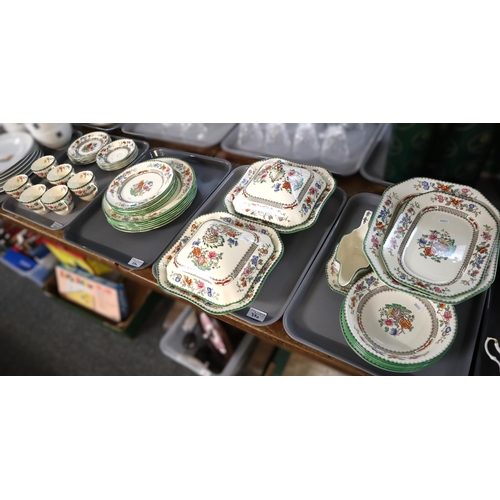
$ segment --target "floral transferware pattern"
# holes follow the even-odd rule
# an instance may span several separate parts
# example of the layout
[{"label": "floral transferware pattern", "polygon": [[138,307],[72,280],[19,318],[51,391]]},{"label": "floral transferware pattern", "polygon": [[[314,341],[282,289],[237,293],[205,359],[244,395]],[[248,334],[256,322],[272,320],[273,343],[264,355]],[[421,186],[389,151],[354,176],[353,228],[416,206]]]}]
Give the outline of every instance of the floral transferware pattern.
[{"label": "floral transferware pattern", "polygon": [[[160,200],[169,193],[174,173],[172,166],[163,161],[150,160],[138,164],[122,172],[112,180],[106,192],[106,200],[113,207],[124,210],[131,209],[138,207],[144,207],[156,200]],[[126,192],[132,195],[132,200],[125,196]]]},{"label": "floral transferware pattern", "polygon": [[[471,216],[470,204],[453,204],[454,209],[450,207],[448,195],[437,195],[430,193],[418,195],[407,201],[386,237],[381,252],[381,256],[387,273],[400,283],[432,296],[444,296],[443,300],[453,299],[468,291],[479,283],[485,271],[490,248],[490,241],[495,239],[498,234],[497,222],[489,210],[478,203],[474,203],[474,215],[477,219]],[[452,277],[439,282],[430,278],[435,271],[426,265],[425,261],[428,257],[432,262],[445,266],[448,256],[454,254],[456,241],[445,228],[431,230],[415,240],[420,251],[419,253],[422,263],[413,263],[418,268],[425,269],[429,279],[414,273],[403,263],[403,252],[408,246],[409,239],[417,229],[419,222],[428,214],[438,214],[444,216],[443,222],[449,223],[450,215],[457,221],[462,221],[469,229],[468,249],[463,256],[463,264],[454,272]],[[479,232],[479,222],[483,227]],[[465,275],[466,279],[460,279]]]},{"label": "floral transferware pattern", "polygon": [[[386,362],[400,364],[416,364],[437,359],[448,349],[456,336],[457,326],[456,312],[453,306],[425,299],[418,299],[408,293],[399,292],[385,285],[372,273],[355,283],[344,300],[342,307],[342,314],[350,334],[354,337],[357,347]],[[380,339],[384,335],[395,339],[401,336],[415,335],[412,348],[408,343],[396,344],[398,349],[390,348],[369,333],[363,325],[363,316],[369,310],[368,323],[374,332],[372,316],[379,316]],[[392,299],[397,297],[401,300],[385,302],[384,297]],[[386,303],[382,308],[376,304]]]},{"label": "floral transferware pattern", "polygon": [[143,214],[136,214],[131,210],[125,214],[117,212],[107,201],[105,195],[102,199],[102,207],[106,217],[119,224],[146,224],[167,216],[178,207],[184,208],[183,204],[191,201],[195,194],[196,186],[196,179],[194,171],[190,165],[185,162],[171,158],[162,158],[162,162],[170,165],[178,177],[179,181],[176,192],[164,204],[159,206]]},{"label": "floral transferware pattern", "polygon": [[[472,215],[478,202],[489,210],[497,222],[500,223],[500,214],[497,208],[479,192],[467,186],[443,183],[434,179],[424,178],[413,178],[401,183],[393,185],[386,189],[370,223],[370,227],[364,241],[364,251],[373,269],[381,280],[388,285],[402,291],[408,291],[408,286],[393,279],[386,270],[381,253],[385,238],[389,233],[403,204],[421,193],[433,193],[439,202],[439,196],[449,195],[468,203]],[[491,253],[492,257],[488,263],[482,279],[477,286],[454,297],[441,297],[442,302],[450,304],[458,304],[488,289],[494,280],[498,261],[498,237],[491,246]],[[411,292],[420,297],[425,298],[430,296],[415,289]]]},{"label": "floral transferware pattern", "polygon": [[100,149],[109,143],[111,140],[110,136],[106,133],[102,132],[92,132],[77,139],[70,145],[67,152],[69,159],[75,163],[88,163],[93,162]]},{"label": "floral transferware pattern", "polygon": [[[167,264],[169,273],[168,278],[172,285],[186,288],[185,276],[205,283],[205,287],[200,289],[200,293],[204,295],[204,288],[210,287],[217,292],[217,296],[212,297],[214,303],[223,305],[227,305],[239,301],[244,295],[258,272],[270,257],[273,244],[268,235],[256,232],[253,225],[242,230],[237,226],[215,219],[209,219],[199,225],[192,223],[190,227],[197,226],[195,232],[185,246],[175,254],[172,261]],[[179,272],[184,276],[181,282],[175,279]]]},{"label": "floral transferware pattern", "polygon": [[[242,192],[256,174],[260,165],[266,161],[275,161],[276,159],[257,162],[248,167],[245,173],[240,180],[227,194],[224,199],[224,206],[229,213],[236,215],[246,220],[265,224],[283,234],[287,234],[304,230],[312,226],[317,220],[323,207],[326,202],[336,189],[336,181],[326,169],[293,163],[320,176],[326,184],[326,186],[315,203],[310,209],[309,216],[305,222],[291,227],[286,227],[277,223],[279,218],[285,220],[287,216],[282,216],[271,213],[268,220],[258,219],[247,214],[243,215],[236,212],[234,205],[234,200],[238,194]],[[309,204],[311,200],[307,202]]]},{"label": "floral transferware pattern", "polygon": [[[210,314],[216,315],[229,313],[249,305],[254,299],[267,276],[279,261],[283,253],[283,245],[277,232],[263,225],[246,221],[239,217],[233,216],[223,212],[202,215],[194,220],[186,230],[176,244],[164,254],[156,264],[157,277],[160,287],[172,295],[180,297],[194,304]],[[186,287],[180,288],[171,284],[168,276],[169,264],[190,241],[202,223],[209,219],[218,220],[242,230],[249,231],[268,236],[272,242],[272,246],[269,250],[269,257],[256,274],[252,281],[248,280],[245,287],[243,283],[240,284],[245,288],[245,294],[237,302],[226,305],[217,305],[217,291],[211,286],[206,284],[203,279],[201,284],[197,279],[189,278],[193,282]],[[249,260],[252,266],[258,264],[253,255]],[[244,277],[246,273],[250,273],[252,269],[246,270],[246,266],[240,279]],[[183,279],[180,277],[176,285]]]}]

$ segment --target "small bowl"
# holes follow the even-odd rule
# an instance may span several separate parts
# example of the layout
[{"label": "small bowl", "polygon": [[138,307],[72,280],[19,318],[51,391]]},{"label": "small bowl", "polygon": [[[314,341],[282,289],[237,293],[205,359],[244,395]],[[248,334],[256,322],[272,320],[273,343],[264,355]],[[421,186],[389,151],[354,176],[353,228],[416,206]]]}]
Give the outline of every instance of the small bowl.
[{"label": "small bowl", "polygon": [[25,207],[36,212],[40,214],[44,214],[48,212],[48,210],[43,204],[41,200],[42,196],[46,193],[47,187],[43,184],[37,184],[28,188],[22,192],[18,200],[19,202],[23,203]]},{"label": "small bowl", "polygon": [[82,171],[74,175],[69,179],[67,184],[72,193],[80,197],[83,201],[88,201],[94,198],[98,192],[98,188],[97,184],[95,180],[95,176],[93,172],[89,170],[85,171]]},{"label": "small bowl", "polygon": [[50,210],[59,215],[68,215],[74,209],[74,202],[69,188],[65,185],[57,185],[47,190],[42,196],[41,200],[46,209]]},{"label": "small bowl", "polygon": [[72,165],[65,163],[66,164],[61,164],[50,169],[47,175],[47,180],[54,186],[58,185],[62,185],[66,184],[69,179],[74,175],[74,169]]},{"label": "small bowl", "polygon": [[31,166],[31,170],[37,175],[42,178],[46,178],[49,171],[54,167],[58,165],[58,163],[54,156],[50,155],[47,155],[40,158],[34,162]]},{"label": "small bowl", "polygon": [[27,175],[22,174],[11,178],[6,181],[3,187],[4,190],[7,194],[15,199],[19,199],[19,198],[23,191],[32,186],[32,183]]}]

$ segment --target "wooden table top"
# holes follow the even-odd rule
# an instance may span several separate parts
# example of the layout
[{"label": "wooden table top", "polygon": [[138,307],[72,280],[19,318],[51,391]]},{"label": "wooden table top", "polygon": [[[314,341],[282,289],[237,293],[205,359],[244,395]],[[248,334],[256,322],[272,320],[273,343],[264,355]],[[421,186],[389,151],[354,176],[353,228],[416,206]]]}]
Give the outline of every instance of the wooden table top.
[{"label": "wooden table top", "polygon": [[[227,315],[217,317],[227,323],[237,327],[279,347],[310,357],[351,375],[368,375],[364,371],[302,344],[289,337],[285,330],[281,319],[271,325],[258,327],[247,323],[234,316]],[[64,245],[118,270],[126,277],[140,283],[168,296],[158,285],[151,268],[140,270],[130,270],[96,254],[68,242],[63,237],[64,229],[58,230],[48,230],[35,223],[0,209],[0,217],[6,220],[33,231],[47,238]],[[238,156],[225,152],[218,146],[206,150],[145,138],[151,147],[166,147],[227,159],[231,164],[233,168],[254,162],[255,160]],[[373,183],[364,179],[359,173],[348,177],[335,177],[339,186],[345,191],[348,197],[363,192],[379,194],[383,193],[385,186]],[[111,133],[126,137],[135,138],[118,130]],[[84,133],[91,132],[85,126],[76,127]]]}]

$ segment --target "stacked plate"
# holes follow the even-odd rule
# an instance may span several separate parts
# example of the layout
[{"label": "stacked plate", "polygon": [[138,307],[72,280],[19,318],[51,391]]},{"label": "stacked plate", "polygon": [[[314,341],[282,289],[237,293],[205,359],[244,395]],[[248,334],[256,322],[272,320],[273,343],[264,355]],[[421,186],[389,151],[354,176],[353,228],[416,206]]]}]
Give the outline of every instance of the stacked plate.
[{"label": "stacked plate", "polygon": [[109,171],[119,170],[127,166],[137,158],[138,154],[138,149],[136,143],[130,139],[119,139],[108,144],[101,149],[99,151],[96,157],[96,163],[102,170]]},{"label": "stacked plate", "polygon": [[409,293],[416,297],[438,301],[447,304],[458,304],[488,289],[494,281],[498,262],[500,213],[482,194],[468,186],[449,184],[429,178],[414,178],[388,188],[384,192],[380,204],[371,221],[363,246],[367,259],[380,280],[391,288]]},{"label": "stacked plate", "polygon": [[281,233],[292,233],[309,228],[316,222],[324,205],[336,188],[336,182],[330,173],[324,168],[300,164],[277,158],[258,161],[251,165],[238,183],[227,194],[224,199],[224,204],[228,212],[248,220],[263,223]]},{"label": "stacked plate", "polygon": [[161,160],[149,160],[138,164],[123,171],[111,182],[102,199],[102,208],[108,222],[117,230],[133,233],[150,231],[165,225],[176,219],[190,206],[196,195],[197,191],[196,177],[193,169],[188,163],[174,158],[161,158]]},{"label": "stacked plate", "polygon": [[253,301],[263,283],[283,254],[283,245],[277,232],[269,227],[248,221],[224,212],[204,214],[190,222],[181,237],[161,258],[157,264],[158,283],[167,292],[191,302],[203,310],[211,314],[226,314],[247,306]]},{"label": "stacked plate", "polygon": [[31,135],[26,132],[13,132],[0,135],[0,193],[4,192],[3,186],[8,179],[17,175],[23,174],[27,175],[31,174],[30,168],[33,162],[43,156],[43,152],[41,148]]},{"label": "stacked plate", "polygon": [[400,291],[385,285],[373,272],[359,280],[352,286],[342,304],[340,322],[345,339],[354,351],[367,362],[379,368],[395,372],[413,372],[427,367],[442,358],[451,346],[457,334],[457,316],[454,306],[416,297],[410,293]]},{"label": "stacked plate", "polygon": [[93,132],[82,136],[74,141],[68,148],[67,155],[71,162],[77,165],[87,165],[95,162],[97,155],[102,148],[111,142],[110,136],[104,132]]}]

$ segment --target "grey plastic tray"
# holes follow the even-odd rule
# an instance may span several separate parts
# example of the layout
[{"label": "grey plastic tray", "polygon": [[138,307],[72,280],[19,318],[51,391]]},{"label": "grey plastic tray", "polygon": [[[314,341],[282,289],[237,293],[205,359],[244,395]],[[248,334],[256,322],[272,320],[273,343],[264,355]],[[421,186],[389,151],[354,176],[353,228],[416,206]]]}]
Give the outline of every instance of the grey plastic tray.
[{"label": "grey plastic tray", "polygon": [[[349,346],[343,336],[339,320],[340,308],[345,296],[331,290],[328,285],[325,272],[325,267],[333,252],[335,246],[343,236],[359,226],[365,210],[376,211],[381,196],[361,192],[350,198],[338,220],[286,310],[283,319],[284,328],[288,335],[299,342],[352,365],[373,375],[394,375],[394,373],[377,368],[361,359]],[[458,317],[458,334],[452,346],[445,356],[434,364],[422,370],[404,375],[468,375],[471,365],[487,293],[485,292],[456,306]]]},{"label": "grey plastic tray", "polygon": [[115,131],[119,130],[122,124],[121,123],[113,124],[112,124],[108,126],[99,126],[93,125],[89,123],[78,123],[80,124],[75,124],[73,125],[80,126],[84,126],[89,129],[99,130],[107,132]]},{"label": "grey plastic tray", "polygon": [[194,308],[187,306],[160,340],[160,349],[163,354],[186,367],[199,375],[207,376],[228,376],[237,375],[242,368],[254,349],[258,339],[252,335],[247,333],[240,341],[233,354],[222,371],[218,374],[213,373],[198,359],[185,350],[182,344],[183,338],[187,332],[184,328],[184,323],[195,310]]},{"label": "grey plastic tray", "polygon": [[[359,171],[362,165],[367,161],[376,145],[378,139],[385,124],[365,124],[367,127],[367,140],[365,145],[359,153],[349,162],[341,166],[333,167],[325,164],[318,158],[314,158],[309,161],[305,161],[289,156],[286,158],[292,161],[320,166],[326,168],[334,174],[344,176],[352,175]],[[275,155],[270,155],[264,150],[244,150],[238,147],[237,142],[239,128],[238,124],[227,136],[221,143],[221,148],[225,151],[236,155],[251,158],[260,159],[277,156]],[[291,138],[293,136],[298,124],[294,123],[285,124]],[[326,124],[316,124],[319,134],[326,128]]]},{"label": "grey plastic tray", "polygon": [[[65,216],[58,215],[51,211],[45,214],[40,215],[28,209],[21,203],[10,197],[3,202],[2,207],[5,211],[12,213],[48,229],[55,230],[61,229],[67,226],[83,212],[87,209],[91,202],[82,200],[78,196],[73,195],[75,207],[71,213]],[[95,163],[83,166],[71,163],[67,155],[67,148],[57,155],[51,152],[46,154],[53,154],[58,160],[59,164],[66,163],[73,164],[76,172],[87,170],[94,172],[96,181],[100,192],[106,189],[110,182],[118,175],[119,171],[104,171]],[[133,140],[137,145],[139,152],[138,156],[129,166],[133,165],[141,160],[141,156],[145,153],[149,146],[148,142],[137,140]],[[44,183],[48,188],[52,187],[50,183],[44,179],[43,180],[34,174],[31,178],[33,184]],[[112,140],[116,140],[122,137],[111,135]],[[78,132],[80,137],[82,132]]]},{"label": "grey plastic tray", "polygon": [[232,166],[227,160],[163,148],[151,148],[139,158],[142,161],[164,157],[174,157],[187,162],[193,167],[197,181],[197,193],[190,207],[180,216],[169,224],[149,232],[139,233],[127,233],[116,230],[107,222],[101,207],[101,202],[104,191],[93,200],[82,215],[75,218],[68,226],[63,234],[65,240],[85,249],[92,251],[129,269],[142,269],[151,266],[198,209],[228,174]]},{"label": "grey plastic tray", "polygon": [[139,123],[128,123],[122,125],[121,129],[125,133],[132,135],[165,141],[174,142],[180,144],[204,148],[208,148],[219,144],[224,138],[237,124],[233,123],[211,123],[205,124],[207,127],[207,136],[201,140],[176,136],[168,134],[166,130],[161,123],[151,123],[147,124]]},{"label": "grey plastic tray", "polygon": [[383,129],[379,137],[379,140],[370,158],[361,166],[360,173],[364,178],[372,182],[387,186],[393,185],[393,183],[385,180],[385,172],[387,157],[389,149],[392,132],[392,124],[385,124]]},{"label": "grey plastic tray", "polygon": [[[347,200],[347,195],[341,188],[337,188],[324,206],[316,223],[309,229],[295,233],[280,235],[284,246],[284,252],[281,259],[270,274],[252,303],[246,307],[231,314],[250,324],[258,326],[265,326],[280,320],[289,302],[326,237],[327,233],[331,229]],[[203,214],[225,210],[223,199],[227,193],[243,176],[248,166],[241,166],[233,170],[230,174],[197,213],[193,215],[193,219]],[[157,278],[156,264],[153,268],[153,273]]]}]

